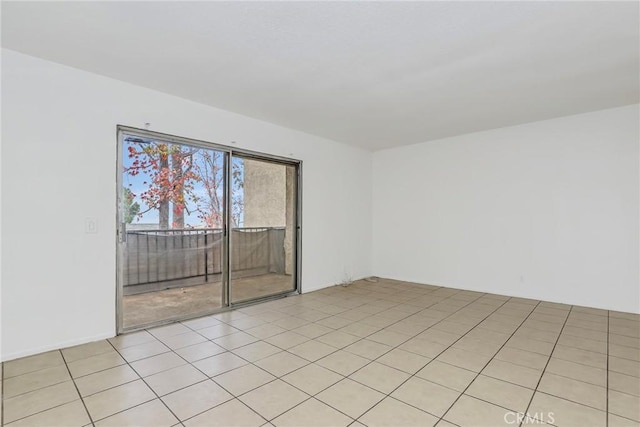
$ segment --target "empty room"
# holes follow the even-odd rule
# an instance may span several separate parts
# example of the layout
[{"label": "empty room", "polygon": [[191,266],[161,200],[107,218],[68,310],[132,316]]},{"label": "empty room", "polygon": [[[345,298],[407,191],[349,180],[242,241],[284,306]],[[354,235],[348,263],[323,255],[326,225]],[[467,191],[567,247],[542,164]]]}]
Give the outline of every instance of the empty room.
[{"label": "empty room", "polygon": [[61,426],[492,427],[497,426],[640,427],[640,3],[636,1],[219,1],[1,1],[0,426]]}]

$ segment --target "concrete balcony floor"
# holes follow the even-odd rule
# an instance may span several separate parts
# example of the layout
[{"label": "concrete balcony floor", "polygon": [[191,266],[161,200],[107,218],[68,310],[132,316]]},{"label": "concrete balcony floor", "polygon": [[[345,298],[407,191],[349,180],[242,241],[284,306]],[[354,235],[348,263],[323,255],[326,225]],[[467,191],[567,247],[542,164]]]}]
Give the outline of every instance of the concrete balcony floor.
[{"label": "concrete balcony floor", "polygon": [[[162,290],[127,296],[123,297],[123,328],[129,328],[151,324],[166,320],[176,319],[206,314],[222,307],[222,284],[220,281]],[[231,285],[231,302],[237,302],[266,296],[293,290],[293,280],[292,275],[266,274],[263,275],[233,279]]]}]

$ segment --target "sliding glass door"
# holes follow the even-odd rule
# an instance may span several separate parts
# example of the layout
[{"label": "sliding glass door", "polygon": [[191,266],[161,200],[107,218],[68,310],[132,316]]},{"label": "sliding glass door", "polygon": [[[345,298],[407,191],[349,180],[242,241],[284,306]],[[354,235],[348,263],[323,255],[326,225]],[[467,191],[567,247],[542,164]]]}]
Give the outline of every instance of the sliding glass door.
[{"label": "sliding glass door", "polygon": [[246,303],[265,297],[289,293],[298,290],[298,163],[237,152],[226,147],[134,129],[121,128],[119,132],[118,189],[118,332],[217,312],[236,304]]},{"label": "sliding glass door", "polygon": [[[296,165],[245,156],[234,156],[232,167],[232,180],[241,177],[242,186],[232,185],[232,225],[230,258],[231,268],[230,294],[232,303],[236,303],[294,291],[296,287],[296,251],[295,238],[297,231],[296,199],[297,195],[297,172]],[[236,204],[242,202],[242,210],[236,209]]]}]

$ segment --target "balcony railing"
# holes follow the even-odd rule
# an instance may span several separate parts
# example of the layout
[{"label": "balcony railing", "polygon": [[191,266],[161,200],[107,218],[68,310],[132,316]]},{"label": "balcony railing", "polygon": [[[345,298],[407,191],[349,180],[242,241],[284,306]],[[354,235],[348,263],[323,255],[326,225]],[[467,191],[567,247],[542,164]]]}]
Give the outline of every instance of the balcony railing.
[{"label": "balcony railing", "polygon": [[[127,231],[127,242],[124,260],[125,264],[124,293],[127,295],[169,288],[194,285],[221,280],[223,255],[223,230],[218,228],[202,228],[198,229],[140,230]],[[230,241],[231,271],[233,277],[242,277],[272,273],[283,274],[285,270],[285,256],[284,249],[285,227],[264,227],[262,228],[233,228]]]}]

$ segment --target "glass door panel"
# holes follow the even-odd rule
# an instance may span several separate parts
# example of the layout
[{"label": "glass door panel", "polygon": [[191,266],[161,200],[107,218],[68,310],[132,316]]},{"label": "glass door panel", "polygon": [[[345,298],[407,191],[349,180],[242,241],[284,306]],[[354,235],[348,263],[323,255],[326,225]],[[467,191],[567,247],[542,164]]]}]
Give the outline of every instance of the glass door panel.
[{"label": "glass door panel", "polygon": [[225,305],[224,296],[226,265],[224,223],[225,213],[224,202],[227,153],[197,146],[130,133],[121,133],[120,140],[119,236],[120,290],[121,329],[130,329],[209,313]]},{"label": "glass door panel", "polygon": [[295,291],[297,286],[296,274],[297,194],[297,165],[288,164],[243,156],[238,156],[234,152],[231,169],[231,225],[230,248],[230,297],[231,303],[243,302],[255,299]]}]

